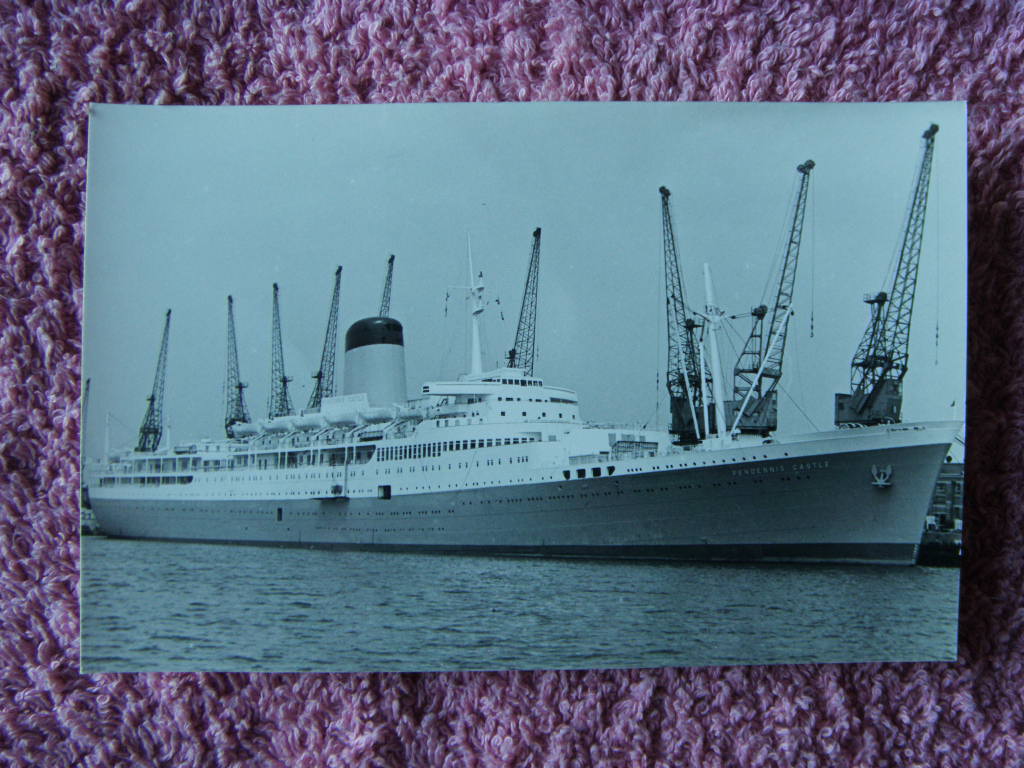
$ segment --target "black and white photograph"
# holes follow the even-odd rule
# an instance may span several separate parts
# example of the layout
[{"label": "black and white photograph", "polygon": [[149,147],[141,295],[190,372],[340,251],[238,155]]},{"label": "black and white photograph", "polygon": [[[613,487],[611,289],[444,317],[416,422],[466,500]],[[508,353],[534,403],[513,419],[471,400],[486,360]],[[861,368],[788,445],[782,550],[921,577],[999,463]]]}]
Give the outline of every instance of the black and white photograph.
[{"label": "black and white photograph", "polygon": [[965,447],[967,246],[966,105],[943,102],[898,104],[576,103],[219,107],[93,105],[90,111],[83,328],[81,671],[403,671],[602,668],[956,659]]}]

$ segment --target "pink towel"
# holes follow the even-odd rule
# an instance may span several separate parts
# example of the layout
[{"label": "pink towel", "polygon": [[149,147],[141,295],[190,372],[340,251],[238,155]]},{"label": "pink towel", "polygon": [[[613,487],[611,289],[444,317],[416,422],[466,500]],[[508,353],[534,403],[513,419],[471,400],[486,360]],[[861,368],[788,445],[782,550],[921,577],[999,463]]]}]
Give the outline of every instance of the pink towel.
[{"label": "pink towel", "polygon": [[[267,0],[202,3],[114,2],[53,3],[0,1],[0,433],[1,624],[0,760],[10,765],[272,765],[466,765],[922,766],[1019,765],[1024,753],[1024,489],[1024,5],[1008,2],[812,3],[726,0],[692,3],[379,2],[286,4]],[[100,102],[250,104],[530,99],[877,100],[967,99],[970,106],[970,352],[967,555],[963,574],[961,658],[956,664],[840,665],[562,673],[379,675],[78,675],[77,444],[87,103]]]}]

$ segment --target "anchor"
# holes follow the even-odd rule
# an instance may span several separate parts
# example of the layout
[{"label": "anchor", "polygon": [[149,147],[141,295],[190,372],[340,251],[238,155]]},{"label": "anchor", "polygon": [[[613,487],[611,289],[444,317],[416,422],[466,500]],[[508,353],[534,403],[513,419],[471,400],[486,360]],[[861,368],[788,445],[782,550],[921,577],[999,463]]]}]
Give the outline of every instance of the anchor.
[{"label": "anchor", "polygon": [[878,465],[872,465],[871,469],[873,480],[872,486],[882,488],[887,488],[892,486],[891,480],[893,473],[893,468],[891,464],[879,469]]}]

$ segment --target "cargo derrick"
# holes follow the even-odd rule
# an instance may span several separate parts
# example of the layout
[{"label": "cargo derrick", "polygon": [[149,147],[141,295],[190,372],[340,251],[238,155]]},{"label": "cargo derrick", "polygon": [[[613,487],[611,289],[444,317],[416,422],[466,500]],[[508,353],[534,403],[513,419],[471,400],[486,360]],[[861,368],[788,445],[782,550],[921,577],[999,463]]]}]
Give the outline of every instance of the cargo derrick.
[{"label": "cargo derrick", "polygon": [[272,349],[271,392],[268,405],[268,418],[273,419],[278,417],[291,415],[293,411],[288,391],[288,383],[292,380],[285,375],[282,344],[278,294],[279,290],[278,284],[274,282],[273,287]]},{"label": "cargo derrick", "polygon": [[734,382],[733,401],[728,405],[728,422],[733,423],[749,392],[750,398],[737,424],[738,432],[766,435],[778,428],[778,385],[782,375],[785,343],[793,296],[811,171],[816,166],[812,159],[796,167],[800,177],[798,194],[794,205],[785,255],[782,263],[775,300],[766,333],[764,321],[769,314],[769,307],[761,305],[752,309],[753,327],[734,369]]},{"label": "cargo derrick", "polygon": [[514,344],[507,354],[507,367],[520,369],[528,376],[534,376],[537,299],[541,228],[534,229],[530,259]]},{"label": "cargo derrick", "polygon": [[882,292],[864,298],[871,311],[870,321],[851,362],[851,394],[837,393],[835,397],[835,422],[836,426],[870,425],[901,422],[902,382],[908,370],[910,328],[922,242],[935,138],[939,126],[933,124],[923,133],[924,145],[923,155],[917,174],[908,219],[903,234],[899,258],[890,293]]},{"label": "cargo derrick", "polygon": [[227,356],[226,381],[226,398],[225,429],[227,437],[231,438],[235,436],[234,424],[250,422],[250,415],[244,399],[244,390],[248,385],[240,380],[237,344],[233,307],[233,298],[228,295]]},{"label": "cargo derrick", "polygon": [[669,203],[670,191],[662,186],[659,190],[661,197],[663,232],[663,248],[666,288],[668,352],[668,366],[666,380],[670,398],[671,418],[670,432],[676,436],[676,443],[682,445],[697,443],[713,429],[714,425],[705,424],[702,432],[699,426],[697,414],[704,404],[704,384],[696,331],[702,326],[696,322],[687,306],[679,264]]},{"label": "cargo derrick", "polygon": [[151,393],[147,399],[148,404],[144,419],[139,431],[139,440],[136,448],[137,452],[152,452],[158,449],[162,435],[163,420],[162,413],[166,373],[166,366],[171,310],[167,310],[166,314],[161,343],[153,386]]},{"label": "cargo derrick", "polygon": [[382,298],[378,314],[379,317],[388,317],[390,314],[390,310],[392,283],[395,257],[392,253],[387,262],[387,268],[385,281],[382,294]]},{"label": "cargo derrick", "polygon": [[[313,375],[315,385],[306,409],[319,409],[323,398],[334,396],[335,363],[337,342],[337,329],[342,267],[338,266],[335,273],[334,284],[328,320],[319,368],[317,373]],[[390,296],[390,267],[385,292],[385,297],[389,304]]]}]

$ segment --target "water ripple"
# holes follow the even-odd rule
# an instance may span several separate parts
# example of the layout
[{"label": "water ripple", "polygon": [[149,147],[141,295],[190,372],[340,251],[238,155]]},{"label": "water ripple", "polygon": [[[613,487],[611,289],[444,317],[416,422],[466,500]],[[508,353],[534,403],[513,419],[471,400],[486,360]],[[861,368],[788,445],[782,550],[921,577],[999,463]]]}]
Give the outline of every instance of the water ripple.
[{"label": "water ripple", "polygon": [[164,670],[338,671],[643,667],[711,664],[956,659],[958,572],[952,569],[677,564],[461,557],[217,546],[85,538],[83,542],[83,670],[90,672]]}]

